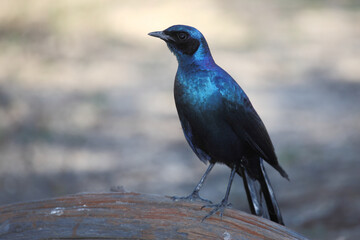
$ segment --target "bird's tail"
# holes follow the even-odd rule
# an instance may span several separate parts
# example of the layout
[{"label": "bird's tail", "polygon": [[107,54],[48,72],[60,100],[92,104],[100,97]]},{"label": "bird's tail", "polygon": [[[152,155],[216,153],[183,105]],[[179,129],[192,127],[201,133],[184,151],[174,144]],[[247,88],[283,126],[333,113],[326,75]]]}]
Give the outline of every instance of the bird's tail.
[{"label": "bird's tail", "polygon": [[283,219],[271,185],[265,170],[262,159],[260,159],[260,165],[261,171],[259,171],[258,178],[255,178],[249,175],[248,171],[242,167],[238,170],[241,170],[241,175],[243,179],[245,189],[247,196],[250,209],[252,214],[266,218],[278,223],[284,225]]}]

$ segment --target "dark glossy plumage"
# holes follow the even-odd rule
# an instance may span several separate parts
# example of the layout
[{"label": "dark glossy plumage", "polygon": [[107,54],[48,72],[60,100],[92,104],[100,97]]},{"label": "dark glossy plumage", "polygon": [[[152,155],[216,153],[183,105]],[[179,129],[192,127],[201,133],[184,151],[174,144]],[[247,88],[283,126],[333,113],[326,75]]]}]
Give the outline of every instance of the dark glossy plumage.
[{"label": "dark glossy plumage", "polygon": [[[161,32],[153,32],[149,35],[161,38],[166,42],[169,48],[175,55],[178,61],[178,68],[175,79],[174,94],[176,106],[185,137],[192,149],[203,162],[218,163],[223,163],[244,177],[244,182],[246,175],[250,183],[257,181],[263,183],[262,158],[281,173],[282,177],[289,178],[279,164],[272,143],[264,125],[245,93],[232,77],[215,63],[212,57],[206,40],[198,30],[192,27],[181,25],[175,25]],[[253,201],[259,201],[250,190],[251,186],[247,183],[248,196]],[[254,188],[256,193],[266,195],[263,190]],[[230,178],[228,190],[230,190],[232,178]],[[216,209],[222,211],[223,205]]]}]

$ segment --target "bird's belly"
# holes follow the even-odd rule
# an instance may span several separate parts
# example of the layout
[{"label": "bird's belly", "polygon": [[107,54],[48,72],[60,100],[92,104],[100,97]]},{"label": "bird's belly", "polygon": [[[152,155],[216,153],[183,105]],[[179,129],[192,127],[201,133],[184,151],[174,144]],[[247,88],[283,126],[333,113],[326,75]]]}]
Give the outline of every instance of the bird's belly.
[{"label": "bird's belly", "polygon": [[187,119],[179,120],[188,122],[191,129],[184,129],[184,132],[191,131],[192,136],[190,145],[192,145],[205,153],[210,157],[212,161],[218,162],[222,162],[226,164],[231,164],[237,159],[241,160],[243,149],[241,142],[231,128],[226,122],[218,111],[209,110],[201,111],[195,109],[192,111],[188,111]]}]

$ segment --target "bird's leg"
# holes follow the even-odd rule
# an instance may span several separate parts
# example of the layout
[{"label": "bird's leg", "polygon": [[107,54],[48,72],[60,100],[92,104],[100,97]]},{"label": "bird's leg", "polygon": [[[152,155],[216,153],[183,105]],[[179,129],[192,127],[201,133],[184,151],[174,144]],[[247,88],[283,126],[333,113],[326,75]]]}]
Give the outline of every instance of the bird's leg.
[{"label": "bird's leg", "polygon": [[234,165],[231,172],[229,179],[229,181],[224,199],[218,204],[215,204],[205,205],[201,208],[208,208],[206,207],[213,208],[208,215],[207,215],[201,220],[203,221],[214,214],[219,211],[219,214],[221,218],[226,207],[231,206],[231,205],[228,201],[229,196],[233,180],[237,167],[238,166]]},{"label": "bird's leg", "polygon": [[208,175],[212,169],[214,167],[215,163],[210,163],[210,164],[206,171],[193,191],[189,196],[183,197],[178,197],[174,196],[171,198],[175,201],[183,200],[194,201],[198,200],[210,203],[212,203],[211,201],[204,199],[199,196],[199,192],[202,187],[205,180]]}]

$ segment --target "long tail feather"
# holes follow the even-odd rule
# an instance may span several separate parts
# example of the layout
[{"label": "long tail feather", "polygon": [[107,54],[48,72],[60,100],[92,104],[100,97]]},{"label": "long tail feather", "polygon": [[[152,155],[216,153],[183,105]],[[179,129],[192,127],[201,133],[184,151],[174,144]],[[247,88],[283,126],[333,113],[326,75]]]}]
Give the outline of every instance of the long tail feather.
[{"label": "long tail feather", "polygon": [[263,161],[264,160],[260,159],[261,175],[259,180],[261,185],[262,192],[263,192],[267,207],[269,215],[271,220],[280,224],[284,225],[284,224],[279,206],[276,200],[276,198],[268,177],[264,167]]},{"label": "long tail feather", "polygon": [[278,223],[284,225],[280,209],[276,200],[274,192],[267,175],[263,164],[263,160],[261,158],[260,163],[261,171],[258,179],[251,177],[245,168],[241,167],[241,175],[243,179],[244,185],[248,200],[250,210],[252,214],[266,218]]},{"label": "long tail feather", "polygon": [[243,176],[243,180],[246,193],[251,213],[256,215],[259,216],[263,216],[264,214],[262,194],[261,187],[258,183],[258,182],[251,178],[248,173],[245,169],[241,167],[241,175]]}]

